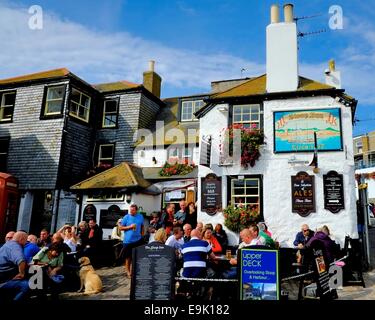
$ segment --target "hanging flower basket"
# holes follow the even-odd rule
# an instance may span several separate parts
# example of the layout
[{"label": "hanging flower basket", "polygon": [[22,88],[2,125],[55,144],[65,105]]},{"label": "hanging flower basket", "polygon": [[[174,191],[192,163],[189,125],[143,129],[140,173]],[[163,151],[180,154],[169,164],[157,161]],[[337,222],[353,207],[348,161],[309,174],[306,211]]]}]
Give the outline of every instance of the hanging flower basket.
[{"label": "hanging flower basket", "polygon": [[173,161],[170,160],[166,162],[159,172],[159,175],[162,176],[184,175],[185,175],[191,172],[192,172],[195,167],[195,164],[185,159],[181,160],[176,159],[172,159],[175,161],[171,163]]},{"label": "hanging flower basket", "polygon": [[260,146],[265,144],[265,138],[263,130],[257,129],[255,124],[250,128],[246,128],[241,124],[235,124],[227,128],[224,133],[225,138],[229,140],[229,156],[233,156],[233,144],[235,133],[234,135],[235,130],[240,130],[241,140],[241,166],[245,168],[252,167],[254,166],[256,161],[260,158]]},{"label": "hanging flower basket", "polygon": [[242,207],[238,206],[238,207],[231,205],[223,210],[225,222],[224,223],[226,227],[230,230],[235,232],[239,232],[243,229],[249,227],[253,223],[258,223],[260,220],[260,216],[259,211],[257,207],[249,208]]}]

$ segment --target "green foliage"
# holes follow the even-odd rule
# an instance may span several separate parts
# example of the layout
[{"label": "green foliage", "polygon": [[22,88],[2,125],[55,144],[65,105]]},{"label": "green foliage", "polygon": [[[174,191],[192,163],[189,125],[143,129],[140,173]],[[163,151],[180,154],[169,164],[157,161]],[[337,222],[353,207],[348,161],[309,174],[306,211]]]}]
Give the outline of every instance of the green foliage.
[{"label": "green foliage", "polygon": [[259,210],[256,208],[252,208],[238,207],[231,205],[224,209],[224,217],[225,221],[224,223],[227,228],[235,232],[239,232],[243,229],[246,228],[253,223],[257,223],[260,218]]}]

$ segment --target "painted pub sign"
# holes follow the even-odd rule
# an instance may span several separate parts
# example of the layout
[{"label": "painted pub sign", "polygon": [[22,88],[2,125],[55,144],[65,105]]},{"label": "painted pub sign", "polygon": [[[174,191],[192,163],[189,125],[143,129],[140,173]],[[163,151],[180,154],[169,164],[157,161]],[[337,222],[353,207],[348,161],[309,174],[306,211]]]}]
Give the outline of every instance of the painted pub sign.
[{"label": "painted pub sign", "polygon": [[317,151],[339,151],[343,150],[341,120],[341,115],[339,107],[331,109],[318,109],[274,112],[274,149],[275,153],[288,152],[305,152],[314,150],[314,132],[316,132],[317,140]]},{"label": "painted pub sign", "polygon": [[302,171],[297,173],[297,175],[291,177],[292,202],[292,212],[297,213],[303,217],[308,216],[311,212],[315,212],[315,199],[314,176],[309,175],[305,172]]},{"label": "painted pub sign", "polygon": [[219,177],[214,174],[208,174],[206,177],[201,179],[201,210],[205,212],[210,215],[214,215],[218,211],[222,209],[222,202],[221,177]]}]

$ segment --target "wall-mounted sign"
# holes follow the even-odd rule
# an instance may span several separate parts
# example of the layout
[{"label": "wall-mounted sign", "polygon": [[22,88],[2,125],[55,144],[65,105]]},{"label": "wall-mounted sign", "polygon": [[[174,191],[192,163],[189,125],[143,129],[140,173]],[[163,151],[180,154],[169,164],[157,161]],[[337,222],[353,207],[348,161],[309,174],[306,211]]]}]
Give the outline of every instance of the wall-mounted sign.
[{"label": "wall-mounted sign", "polygon": [[198,164],[208,167],[210,167],[211,161],[211,137],[206,138],[208,139],[202,139],[200,143],[201,150],[200,153],[200,163]]},{"label": "wall-mounted sign", "polygon": [[120,210],[120,208],[116,205],[112,205],[106,210],[100,210],[100,223],[99,223],[102,228],[108,228],[113,229],[116,225],[118,220],[123,218],[128,212],[128,210]]},{"label": "wall-mounted sign", "polygon": [[318,151],[343,151],[341,121],[341,115],[339,107],[334,109],[299,110],[297,111],[282,111],[274,112],[274,153],[285,152],[305,152],[314,150],[314,132],[316,132],[317,138],[317,147]]},{"label": "wall-mounted sign", "polygon": [[279,300],[280,294],[278,262],[278,250],[256,249],[246,248],[239,250],[240,254],[239,258],[240,272],[240,300]]},{"label": "wall-mounted sign", "polygon": [[311,212],[315,212],[315,199],[314,176],[309,175],[305,172],[300,171],[296,176],[292,176],[291,179],[292,203],[292,211],[297,213],[304,217],[308,216]]},{"label": "wall-mounted sign", "polygon": [[218,177],[214,174],[208,174],[205,178],[201,178],[201,211],[205,211],[208,215],[214,215],[218,211],[222,209],[222,198],[221,181],[221,177]]},{"label": "wall-mounted sign", "polygon": [[324,208],[332,212],[332,213],[336,213],[345,208],[344,198],[344,194],[343,175],[339,174],[335,171],[330,171],[325,175],[323,175],[324,200]]},{"label": "wall-mounted sign", "polygon": [[96,219],[96,215],[97,211],[95,206],[91,204],[89,204],[84,208],[83,215],[83,219],[81,220],[88,222],[92,219]]}]

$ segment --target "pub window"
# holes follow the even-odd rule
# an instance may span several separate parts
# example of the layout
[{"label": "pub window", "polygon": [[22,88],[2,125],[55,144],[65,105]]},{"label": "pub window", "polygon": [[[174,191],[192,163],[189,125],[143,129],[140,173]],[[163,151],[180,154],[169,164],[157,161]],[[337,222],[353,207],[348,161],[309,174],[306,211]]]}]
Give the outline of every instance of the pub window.
[{"label": "pub window", "polygon": [[195,121],[197,120],[194,114],[196,112],[202,107],[204,103],[203,100],[193,100],[191,101],[183,101],[181,105],[181,121]]},{"label": "pub window", "polygon": [[7,163],[9,144],[9,139],[0,139],[0,172],[6,172],[7,170]]},{"label": "pub window", "polygon": [[113,166],[114,160],[114,144],[103,144],[99,146],[99,148],[98,165],[108,165]]},{"label": "pub window", "polygon": [[0,122],[11,122],[13,118],[14,107],[15,105],[16,92],[3,92],[1,95],[0,116]]},{"label": "pub window", "polygon": [[70,100],[70,115],[86,122],[90,121],[89,120],[89,116],[91,99],[89,96],[74,88],[72,88]]},{"label": "pub window", "polygon": [[246,128],[255,128],[259,129],[262,128],[261,122],[261,118],[262,114],[261,107],[259,104],[249,104],[245,105],[233,105],[233,114],[232,118],[233,120],[233,124],[241,124]]},{"label": "pub window", "polygon": [[117,126],[118,112],[118,100],[106,100],[105,102],[104,100],[103,115],[102,124],[102,128],[112,128]]},{"label": "pub window", "polygon": [[44,103],[42,113],[43,116],[51,116],[62,115],[65,95],[66,87],[65,85],[58,85],[60,86],[55,86],[47,87],[45,92]]},{"label": "pub window", "polygon": [[245,178],[243,179],[231,179],[231,204],[237,206],[241,206],[245,208],[256,208],[260,209],[259,205],[260,193],[260,178]]}]

